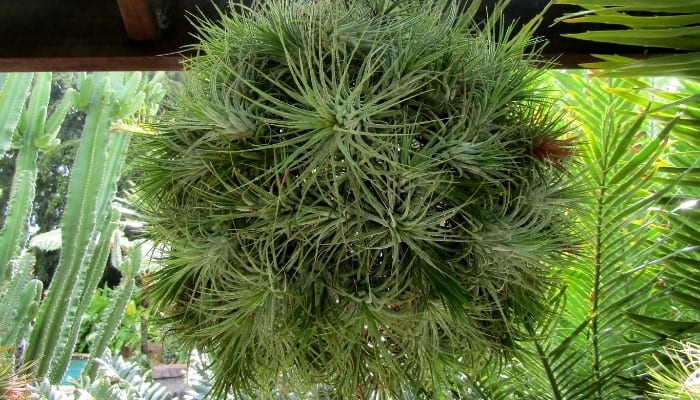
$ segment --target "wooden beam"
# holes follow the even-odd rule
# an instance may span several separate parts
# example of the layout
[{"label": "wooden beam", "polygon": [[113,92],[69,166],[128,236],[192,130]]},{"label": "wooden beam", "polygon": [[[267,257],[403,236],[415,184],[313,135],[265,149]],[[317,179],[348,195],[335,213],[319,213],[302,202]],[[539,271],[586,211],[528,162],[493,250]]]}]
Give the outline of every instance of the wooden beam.
[{"label": "wooden beam", "polygon": [[154,41],[158,39],[159,33],[155,21],[155,15],[149,4],[148,0],[117,0],[119,11],[129,39],[136,41]]},{"label": "wooden beam", "polygon": [[169,23],[160,33],[160,38],[153,41],[138,41],[130,39],[117,0],[88,0],[76,1],[32,0],[24,3],[13,0],[0,0],[0,71],[74,71],[97,70],[180,70],[184,47],[194,42],[193,29],[189,17],[202,16],[213,19],[217,18],[216,7],[225,10],[229,0],[169,0]]},{"label": "wooden beam", "polygon": [[62,72],[83,71],[174,71],[182,69],[181,63],[182,55],[167,55],[161,56],[148,54],[144,55],[117,56],[111,55],[101,57],[87,54],[81,55],[72,54],[68,56],[52,57],[35,57],[31,56],[19,57],[8,57],[0,58],[0,71],[5,72],[44,71]]}]

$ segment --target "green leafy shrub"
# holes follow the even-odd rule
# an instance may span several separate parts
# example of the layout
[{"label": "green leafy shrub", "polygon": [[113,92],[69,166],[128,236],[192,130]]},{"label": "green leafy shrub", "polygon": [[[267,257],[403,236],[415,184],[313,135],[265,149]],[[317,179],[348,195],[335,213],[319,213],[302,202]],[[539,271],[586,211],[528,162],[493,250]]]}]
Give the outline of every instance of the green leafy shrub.
[{"label": "green leafy shrub", "polygon": [[222,18],[221,23],[200,22],[201,54],[187,61],[184,82],[155,126],[157,134],[144,134],[137,145],[141,210],[149,225],[149,236],[162,247],[162,267],[148,279],[150,300],[189,347],[204,348],[212,357],[215,394],[299,385],[328,383],[340,398],[369,398],[377,394],[438,393],[451,384],[455,371],[482,366],[530,336],[527,325],[546,316],[554,282],[549,268],[573,249],[566,210],[572,198],[564,171],[574,146],[553,114],[546,93],[533,89],[540,72],[532,68],[530,24],[517,33],[492,21],[481,27],[472,19],[479,2],[462,11],[449,2],[356,0],[346,2],[277,0]]}]

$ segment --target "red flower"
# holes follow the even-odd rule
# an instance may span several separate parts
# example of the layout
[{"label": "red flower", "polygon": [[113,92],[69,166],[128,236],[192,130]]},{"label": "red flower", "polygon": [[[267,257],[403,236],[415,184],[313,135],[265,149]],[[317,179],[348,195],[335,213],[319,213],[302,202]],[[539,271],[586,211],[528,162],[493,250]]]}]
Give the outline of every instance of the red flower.
[{"label": "red flower", "polygon": [[562,171],[564,167],[563,161],[576,154],[575,146],[576,138],[559,139],[545,135],[533,138],[532,150],[532,154],[539,160],[543,162],[549,162]]}]

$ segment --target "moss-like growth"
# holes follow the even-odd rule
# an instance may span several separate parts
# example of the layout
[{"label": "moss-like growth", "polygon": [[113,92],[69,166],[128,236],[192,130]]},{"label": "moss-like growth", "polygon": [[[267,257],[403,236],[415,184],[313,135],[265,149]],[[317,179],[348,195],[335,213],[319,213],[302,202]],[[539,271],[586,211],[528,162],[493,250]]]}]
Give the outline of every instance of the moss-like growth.
[{"label": "moss-like growth", "polygon": [[140,171],[139,195],[151,238],[163,246],[162,268],[150,276],[150,299],[188,346],[203,348],[212,356],[215,373],[214,391],[269,389],[271,385],[328,384],[340,398],[369,398],[371,393],[399,394],[403,391],[441,392],[460,370],[480,366],[529,336],[527,326],[545,316],[552,291],[551,264],[571,247],[565,208],[570,198],[562,178],[571,144],[551,114],[551,101],[533,87],[540,72],[532,68],[535,56],[525,54],[532,44],[526,31],[519,35],[494,23],[480,28],[472,19],[473,9],[460,10],[446,2],[360,0],[336,1],[271,0],[213,23],[201,21],[199,54],[185,62],[185,80],[155,126],[157,134],[143,136],[137,145]]}]

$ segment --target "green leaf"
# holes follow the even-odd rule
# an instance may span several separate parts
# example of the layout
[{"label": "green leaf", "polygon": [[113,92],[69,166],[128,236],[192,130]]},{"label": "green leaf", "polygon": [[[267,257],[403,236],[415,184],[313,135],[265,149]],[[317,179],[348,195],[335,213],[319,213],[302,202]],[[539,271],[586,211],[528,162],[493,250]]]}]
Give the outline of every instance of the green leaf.
[{"label": "green leaf", "polygon": [[596,9],[602,7],[613,7],[617,10],[643,10],[653,12],[700,13],[700,7],[695,2],[684,0],[669,0],[661,2],[650,0],[554,0],[555,4],[571,4],[592,9]]},{"label": "green leaf", "polygon": [[666,335],[673,337],[677,337],[682,334],[693,333],[700,333],[700,321],[682,321],[657,318],[639,314],[629,313],[628,316],[633,320],[643,325],[643,326],[654,330],[655,334],[662,336]]},{"label": "green leaf", "polygon": [[619,77],[630,76],[654,76],[691,77],[696,77],[700,76],[700,53],[696,52],[690,53],[659,56],[651,58],[639,60],[635,60],[630,58],[595,54],[594,56],[608,61],[603,62],[583,64],[582,66],[588,68],[602,69],[601,76]]},{"label": "green leaf", "polygon": [[677,26],[692,25],[700,23],[700,14],[672,15],[637,16],[614,12],[601,12],[601,14],[595,15],[587,15],[579,17],[566,18],[562,22],[571,23],[597,23],[621,25],[636,29],[643,28],[665,28],[669,26]]},{"label": "green leaf", "polygon": [[690,28],[681,28],[662,30],[651,30],[647,31],[635,30],[593,31],[589,31],[582,33],[563,34],[562,36],[576,39],[625,45],[670,48],[680,50],[696,50],[700,49],[700,27],[694,27]]},{"label": "green leaf", "polygon": [[[673,120],[665,126],[663,130],[656,136],[652,142],[645,146],[633,157],[625,162],[622,168],[621,168],[609,179],[608,184],[613,186],[629,175],[632,170],[636,168],[644,162],[653,162],[657,158],[651,156],[659,153],[660,147],[666,140],[677,120]],[[626,143],[622,143],[621,149],[627,151]]]}]

